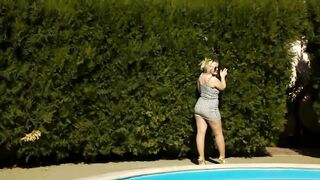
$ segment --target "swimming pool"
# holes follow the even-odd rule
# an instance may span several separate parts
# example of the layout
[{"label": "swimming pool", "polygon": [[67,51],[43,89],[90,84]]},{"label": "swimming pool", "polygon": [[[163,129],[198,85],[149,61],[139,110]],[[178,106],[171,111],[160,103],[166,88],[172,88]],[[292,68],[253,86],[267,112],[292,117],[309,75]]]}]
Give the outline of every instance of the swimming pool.
[{"label": "swimming pool", "polygon": [[250,163],[246,164],[213,164],[202,166],[195,165],[181,166],[174,166],[155,168],[147,168],[124,171],[113,172],[85,178],[81,178],[81,180],[112,180],[116,179],[129,180],[156,180],[171,179],[175,180],[186,179],[198,179],[205,180],[209,179],[220,180],[264,180],[293,180],[320,180],[320,164],[300,164],[278,163]]},{"label": "swimming pool", "polygon": [[224,169],[204,170],[188,171],[184,171],[165,173],[138,176],[134,177],[125,178],[125,179],[136,180],[161,180],[176,179],[174,180],[181,179],[204,179],[227,180],[225,179],[240,180],[248,179],[252,180],[254,179],[258,180],[267,180],[290,179],[300,180],[305,179],[311,180],[320,179],[320,169],[291,168],[245,168],[241,169]]}]

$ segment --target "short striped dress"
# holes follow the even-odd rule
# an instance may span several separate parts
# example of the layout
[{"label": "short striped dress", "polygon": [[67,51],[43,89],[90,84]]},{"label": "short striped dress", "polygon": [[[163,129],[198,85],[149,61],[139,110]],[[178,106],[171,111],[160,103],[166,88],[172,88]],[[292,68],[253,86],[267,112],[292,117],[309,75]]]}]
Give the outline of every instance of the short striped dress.
[{"label": "short striped dress", "polygon": [[194,108],[195,116],[200,116],[207,120],[221,120],[221,117],[219,109],[219,93],[220,91],[218,89],[210,87],[207,85],[200,85],[200,96],[198,99]]}]

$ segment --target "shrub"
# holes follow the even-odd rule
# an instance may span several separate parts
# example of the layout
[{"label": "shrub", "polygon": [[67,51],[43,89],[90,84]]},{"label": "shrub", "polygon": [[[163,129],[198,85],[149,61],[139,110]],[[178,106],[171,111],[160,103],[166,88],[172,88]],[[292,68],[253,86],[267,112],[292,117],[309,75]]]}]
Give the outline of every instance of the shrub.
[{"label": "shrub", "polygon": [[[49,158],[58,161],[64,160],[74,155],[79,155],[88,160],[94,160],[102,156],[111,159],[114,155],[125,156],[149,157],[161,154],[183,157],[195,150],[194,143],[195,125],[193,115],[193,107],[197,98],[196,79],[199,74],[198,62],[206,56],[211,56],[210,48],[214,46],[220,50],[220,65],[229,68],[228,87],[221,97],[221,111],[223,118],[227,148],[230,153],[252,155],[267,145],[275,145],[285,122],[286,104],[286,92],[290,71],[290,56],[287,51],[287,44],[306,29],[300,24],[308,25],[303,1],[269,1],[265,0],[217,1],[119,1],[54,1],[20,1],[1,1],[0,32],[0,75],[0,124],[1,150],[11,154],[6,160],[33,162],[42,162]],[[42,136],[33,142],[22,142],[21,138],[34,130],[39,130]]]}]

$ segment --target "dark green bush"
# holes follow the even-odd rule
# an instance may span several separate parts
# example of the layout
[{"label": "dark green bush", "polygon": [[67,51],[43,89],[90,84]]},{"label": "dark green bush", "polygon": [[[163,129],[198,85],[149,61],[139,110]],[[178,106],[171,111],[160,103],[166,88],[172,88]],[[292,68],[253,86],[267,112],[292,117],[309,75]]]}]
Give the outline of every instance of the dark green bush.
[{"label": "dark green bush", "polygon": [[310,55],[311,59],[312,72],[311,77],[310,84],[312,87],[314,93],[312,98],[313,100],[313,109],[315,112],[317,116],[318,120],[313,124],[313,128],[318,130],[318,134],[319,133],[320,121],[320,70],[320,17],[320,5],[317,1],[313,0],[309,0],[307,4],[309,18],[312,23],[312,32],[308,39],[309,40],[308,47],[307,49]]},{"label": "dark green bush", "polygon": [[[8,153],[7,160],[24,160],[28,162],[40,162],[50,158],[60,161],[76,154],[88,160],[94,160],[101,156],[109,158],[115,155],[123,156],[132,155],[140,157],[148,157],[161,154],[183,157],[194,150],[195,125],[193,115],[193,107],[197,98],[196,79],[199,74],[198,64],[205,56],[211,56],[210,47],[215,46],[221,52],[219,58],[221,66],[229,68],[228,87],[221,97],[221,111],[223,118],[228,153],[252,155],[260,149],[269,145],[275,145],[285,122],[286,104],[286,89],[289,81],[290,69],[290,56],[288,52],[288,44],[305,31],[308,21],[303,1],[271,1],[267,0],[215,1],[155,1],[116,1],[72,0],[66,1],[48,0],[28,1],[20,0],[15,2],[2,0],[0,12],[0,76],[0,145],[1,151]],[[21,137],[35,129],[39,129],[42,133],[40,139],[33,142],[21,142]]]}]

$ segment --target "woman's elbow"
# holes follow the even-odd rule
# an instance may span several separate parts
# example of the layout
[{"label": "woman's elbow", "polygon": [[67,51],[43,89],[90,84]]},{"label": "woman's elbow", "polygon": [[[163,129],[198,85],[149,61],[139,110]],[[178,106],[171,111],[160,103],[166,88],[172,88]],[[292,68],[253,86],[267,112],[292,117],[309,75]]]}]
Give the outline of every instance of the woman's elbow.
[{"label": "woman's elbow", "polygon": [[225,86],[221,86],[216,88],[219,90],[222,91],[227,87]]}]

